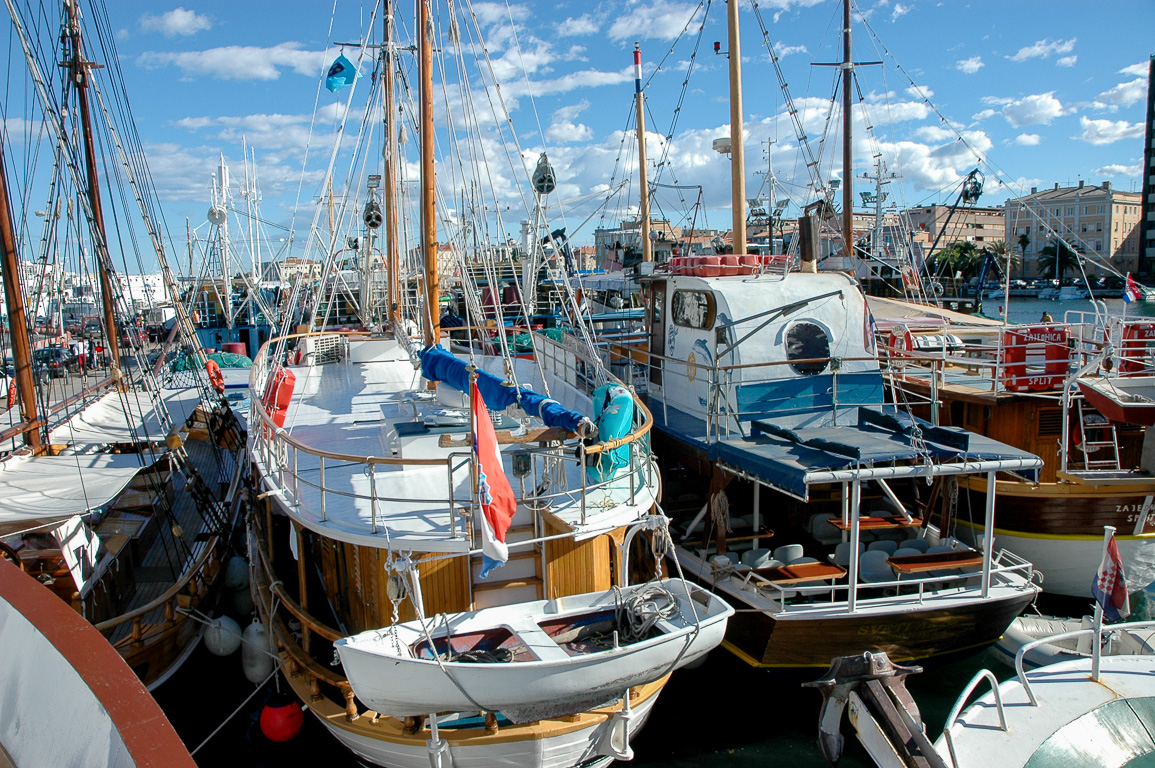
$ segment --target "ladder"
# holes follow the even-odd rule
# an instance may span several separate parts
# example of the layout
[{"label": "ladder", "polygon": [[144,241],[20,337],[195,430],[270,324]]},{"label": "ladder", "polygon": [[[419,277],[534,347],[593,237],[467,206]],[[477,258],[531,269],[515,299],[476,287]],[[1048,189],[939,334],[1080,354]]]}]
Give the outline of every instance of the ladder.
[{"label": "ladder", "polygon": [[[1095,410],[1090,408],[1084,409],[1084,401],[1080,399],[1077,402],[1080,436],[1081,441],[1078,447],[1084,453],[1084,465],[1086,469],[1121,469],[1115,425]],[[1093,458],[1092,454],[1098,453],[1102,449],[1109,449],[1101,458]]]}]

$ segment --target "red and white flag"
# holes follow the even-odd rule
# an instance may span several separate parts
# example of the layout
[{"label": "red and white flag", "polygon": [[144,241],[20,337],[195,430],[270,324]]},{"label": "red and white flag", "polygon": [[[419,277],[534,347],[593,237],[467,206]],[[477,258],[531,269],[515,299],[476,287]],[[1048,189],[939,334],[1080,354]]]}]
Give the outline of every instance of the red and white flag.
[{"label": "red and white flag", "polygon": [[482,536],[482,564],[480,578],[486,578],[493,569],[504,565],[508,558],[508,548],[506,544],[506,533],[510,526],[516,510],[516,500],[511,486],[505,474],[494,428],[487,408],[475,381],[471,383],[471,396],[474,430],[473,439],[477,468],[477,491],[479,506],[477,523]]},{"label": "red and white flag", "polygon": [[1125,303],[1131,303],[1135,301],[1142,301],[1145,297],[1145,293],[1140,285],[1131,277],[1130,273],[1127,273],[1125,289],[1123,297]]},{"label": "red and white flag", "polygon": [[1129,597],[1121,558],[1113,534],[1107,534],[1109,538],[1104,556],[1092,585],[1092,594],[1102,608],[1104,617],[1109,621],[1117,621],[1130,615]]}]

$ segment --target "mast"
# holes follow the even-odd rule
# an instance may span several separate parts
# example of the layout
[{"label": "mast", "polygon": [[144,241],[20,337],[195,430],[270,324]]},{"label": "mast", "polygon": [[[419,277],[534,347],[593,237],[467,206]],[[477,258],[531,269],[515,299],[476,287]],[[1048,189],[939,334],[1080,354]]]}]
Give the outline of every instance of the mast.
[{"label": "mast", "polygon": [[738,0],[728,0],[728,30],[729,68],[732,180],[732,222],[733,240],[732,253],[746,253],[746,199],[744,163],[740,43],[738,13]]},{"label": "mast", "polygon": [[[4,161],[3,145],[0,143],[0,246],[2,250],[2,274],[16,378],[15,384],[20,401],[22,423],[29,425],[37,423],[36,393],[31,366],[31,349],[28,335],[24,301],[19,276],[19,263]],[[24,444],[36,450],[41,445],[39,427],[23,433]]]},{"label": "mast", "polygon": [[851,57],[851,17],[850,0],[843,0],[843,44],[842,79],[843,157],[842,162],[843,220],[842,224],[843,234],[844,258],[853,256],[852,246],[853,234],[852,226],[853,220],[853,159],[851,103],[853,71],[854,67]]},{"label": "mast", "polygon": [[382,195],[383,199],[386,234],[387,305],[388,325],[394,325],[400,321],[399,268],[399,248],[396,221],[396,206],[397,128],[395,124],[396,112],[394,97],[393,0],[385,0],[384,17],[384,56],[383,77],[386,149]]},{"label": "mast", "polygon": [[424,316],[425,344],[437,344],[440,336],[439,317],[439,302],[438,247],[436,236],[434,170],[434,130],[432,76],[432,54],[431,25],[429,0],[418,0],[419,74],[420,83],[419,98],[421,106],[420,129],[421,155],[421,242],[424,255],[426,298]]},{"label": "mast", "polygon": [[69,35],[72,47],[72,57],[67,65],[76,90],[81,121],[88,190],[93,219],[94,238],[108,348],[111,354],[115,375],[120,375],[120,352],[118,342],[118,330],[115,322],[114,301],[110,271],[111,260],[108,250],[100,196],[94,140],[92,133],[91,113],[87,94],[89,71],[97,65],[84,61],[81,44],[81,31],[76,0],[65,0],[69,18]]},{"label": "mast", "polygon": [[644,114],[640,44],[635,41],[634,59],[637,134],[639,165],[639,213],[641,229],[642,251],[642,262],[653,262],[653,249],[650,233],[651,222],[650,222]]}]

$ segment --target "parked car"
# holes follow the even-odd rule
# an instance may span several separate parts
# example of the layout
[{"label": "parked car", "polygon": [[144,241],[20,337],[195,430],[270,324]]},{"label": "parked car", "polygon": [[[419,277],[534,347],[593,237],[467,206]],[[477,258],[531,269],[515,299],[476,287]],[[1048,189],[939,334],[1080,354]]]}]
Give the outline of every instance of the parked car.
[{"label": "parked car", "polygon": [[78,363],[71,351],[58,347],[48,347],[34,350],[32,358],[33,370],[34,375],[42,380],[46,378],[60,378],[78,369]]},{"label": "parked car", "polygon": [[144,345],[148,337],[143,329],[135,326],[125,326],[120,329],[119,339],[121,346],[128,348],[138,348]]},{"label": "parked car", "polygon": [[103,337],[103,329],[101,321],[97,318],[86,318],[83,324],[81,333],[84,338],[91,339],[98,339]]}]

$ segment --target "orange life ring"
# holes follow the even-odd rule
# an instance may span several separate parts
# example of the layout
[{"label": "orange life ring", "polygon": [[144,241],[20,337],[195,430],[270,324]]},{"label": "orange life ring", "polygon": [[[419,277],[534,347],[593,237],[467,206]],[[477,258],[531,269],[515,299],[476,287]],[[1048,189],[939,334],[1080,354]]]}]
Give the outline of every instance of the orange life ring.
[{"label": "orange life ring", "polygon": [[[1069,372],[1071,359],[1071,350],[1069,344],[1069,329],[1065,326],[1031,326],[1003,330],[1001,337],[1001,380],[1006,391],[1045,391],[1061,386]],[[1027,373],[1028,346],[1041,344],[1043,348],[1044,367],[1042,373]]]},{"label": "orange life ring", "polygon": [[223,394],[225,390],[224,378],[219,366],[216,361],[210,359],[206,361],[206,369],[210,383],[215,391],[219,394]]},{"label": "orange life ring", "polygon": [[906,325],[897,325],[891,329],[888,344],[891,356],[897,358],[907,358],[911,357],[915,347],[912,333]]},{"label": "orange life ring", "polygon": [[1130,323],[1123,326],[1119,366],[1120,373],[1124,375],[1130,375],[1150,373],[1150,350],[1148,346],[1149,341],[1155,339],[1155,324],[1148,322]]}]

